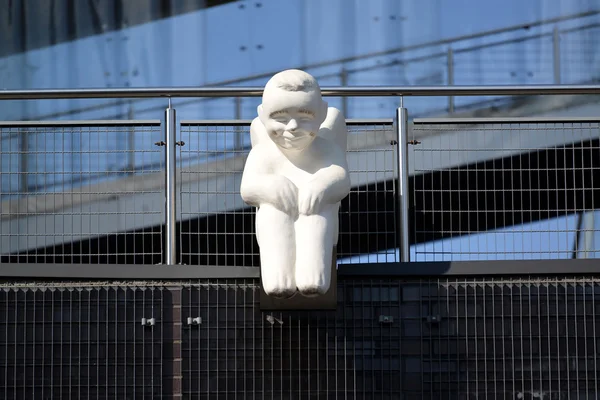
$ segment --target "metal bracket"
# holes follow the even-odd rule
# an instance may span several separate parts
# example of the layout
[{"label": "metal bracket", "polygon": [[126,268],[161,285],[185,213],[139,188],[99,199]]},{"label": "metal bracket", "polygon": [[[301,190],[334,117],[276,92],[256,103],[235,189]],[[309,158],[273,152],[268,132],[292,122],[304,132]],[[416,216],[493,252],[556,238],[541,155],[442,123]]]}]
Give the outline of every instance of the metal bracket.
[{"label": "metal bracket", "polygon": [[192,317],[188,317],[187,320],[187,325],[198,325],[202,324],[202,319],[201,317],[197,317],[193,318]]},{"label": "metal bracket", "polygon": [[[164,141],[159,141],[154,143],[156,146],[160,146],[161,147],[166,146],[166,142]],[[185,146],[185,142],[183,141],[178,141],[174,143],[178,146]]]},{"label": "metal bracket", "polygon": [[141,321],[141,325],[144,326],[154,326],[156,322],[155,317],[147,319],[148,318],[142,318]]},{"label": "metal bracket", "polygon": [[436,324],[441,322],[441,315],[431,315],[426,317],[426,321],[431,324]]},{"label": "metal bracket", "polygon": [[277,322],[281,325],[283,325],[283,320],[280,319],[275,317],[272,315],[268,315],[267,314],[266,319],[272,326],[275,322]]},{"label": "metal bracket", "polygon": [[[416,145],[421,144],[421,141],[415,140],[414,140],[407,141],[407,144],[410,145]],[[397,140],[391,140],[390,143],[390,145],[396,145],[398,144]]]}]

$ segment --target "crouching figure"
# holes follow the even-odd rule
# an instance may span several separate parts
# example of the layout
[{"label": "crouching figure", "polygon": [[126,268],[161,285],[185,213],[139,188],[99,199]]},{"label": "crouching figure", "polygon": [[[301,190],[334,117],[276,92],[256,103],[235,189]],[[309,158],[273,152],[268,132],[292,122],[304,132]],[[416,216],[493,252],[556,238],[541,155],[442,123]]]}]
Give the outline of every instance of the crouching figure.
[{"label": "crouching figure", "polygon": [[344,118],[335,108],[329,108],[321,96],[320,88],[314,77],[300,70],[286,70],[273,76],[265,86],[261,104],[257,108],[258,116],[251,125],[252,148],[246,161],[241,184],[241,196],[245,202],[258,208],[256,216],[256,235],[260,249],[261,273],[263,288],[268,295],[280,298],[289,298],[299,291],[302,295],[310,297],[324,294],[329,289],[331,276],[332,250],[337,243],[338,231],[338,213],[340,202],[351,190],[346,157],[346,146],[347,134]]}]

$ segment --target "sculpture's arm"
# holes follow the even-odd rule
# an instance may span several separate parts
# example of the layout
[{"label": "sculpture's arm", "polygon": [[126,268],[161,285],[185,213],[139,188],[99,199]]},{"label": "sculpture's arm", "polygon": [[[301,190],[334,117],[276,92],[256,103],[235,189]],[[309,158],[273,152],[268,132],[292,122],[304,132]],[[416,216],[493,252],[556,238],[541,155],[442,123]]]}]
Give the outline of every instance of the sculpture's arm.
[{"label": "sculpture's arm", "polygon": [[330,161],[327,166],[320,168],[306,185],[299,190],[298,209],[300,214],[311,215],[319,212],[322,204],[334,204],[340,201],[347,196],[351,186],[345,152],[341,151],[337,146],[333,145],[328,155]]},{"label": "sculpture's arm", "polygon": [[268,161],[272,156],[269,151],[264,145],[258,145],[250,151],[249,155],[246,161],[241,181],[240,192],[242,199],[248,204],[259,208],[263,204],[269,204],[284,212],[292,215],[297,213],[297,188],[290,180],[283,176],[274,174],[270,170]]}]

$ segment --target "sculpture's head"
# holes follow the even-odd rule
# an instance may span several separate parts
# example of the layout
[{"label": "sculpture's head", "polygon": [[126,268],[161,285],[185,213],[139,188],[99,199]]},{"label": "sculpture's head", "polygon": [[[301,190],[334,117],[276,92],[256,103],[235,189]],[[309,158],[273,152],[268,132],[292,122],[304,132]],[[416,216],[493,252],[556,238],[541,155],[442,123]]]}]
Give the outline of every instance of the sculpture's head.
[{"label": "sculpture's head", "polygon": [[314,77],[307,73],[299,70],[287,70],[274,75],[265,86],[262,99],[262,103],[257,109],[259,118],[265,127],[270,138],[281,148],[288,150],[302,150],[309,146],[315,138],[327,114],[327,103],[322,99],[319,85]]}]

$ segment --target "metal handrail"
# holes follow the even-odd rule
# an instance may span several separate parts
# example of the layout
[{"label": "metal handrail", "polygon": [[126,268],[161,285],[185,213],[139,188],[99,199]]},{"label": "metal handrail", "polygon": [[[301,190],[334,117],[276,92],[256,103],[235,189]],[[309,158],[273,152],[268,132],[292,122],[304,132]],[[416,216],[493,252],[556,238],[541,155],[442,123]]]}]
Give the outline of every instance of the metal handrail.
[{"label": "metal handrail", "polygon": [[[368,86],[324,87],[320,90],[324,96],[347,97],[406,96],[482,96],[491,95],[504,96],[527,95],[585,95],[600,94],[600,85],[516,85],[472,86],[441,86]],[[76,99],[123,98],[167,98],[182,97],[186,98],[201,97],[223,98],[228,97],[262,97],[263,87],[159,87],[157,88],[103,88],[81,89],[40,89],[6,90],[0,91],[0,100]]]}]

